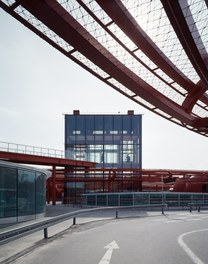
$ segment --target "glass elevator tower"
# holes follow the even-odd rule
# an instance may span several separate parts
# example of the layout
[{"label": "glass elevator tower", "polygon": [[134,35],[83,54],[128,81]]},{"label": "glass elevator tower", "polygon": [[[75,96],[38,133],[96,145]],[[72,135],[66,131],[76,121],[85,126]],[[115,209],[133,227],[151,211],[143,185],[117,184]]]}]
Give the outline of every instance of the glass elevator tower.
[{"label": "glass elevator tower", "polygon": [[134,111],[128,111],[128,115],[123,115],[119,114],[115,115],[81,115],[77,109],[72,115],[65,115],[65,152],[66,158],[77,160],[83,160],[97,163],[97,168],[142,168],[142,115],[134,115]]}]

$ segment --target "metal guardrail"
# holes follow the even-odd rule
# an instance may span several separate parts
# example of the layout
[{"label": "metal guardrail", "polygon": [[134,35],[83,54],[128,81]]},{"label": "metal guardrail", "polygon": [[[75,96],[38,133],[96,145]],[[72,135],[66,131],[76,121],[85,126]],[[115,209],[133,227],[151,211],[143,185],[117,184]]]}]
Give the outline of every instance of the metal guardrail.
[{"label": "metal guardrail", "polygon": [[[53,149],[35,146],[19,144],[15,143],[6,142],[0,141],[0,151],[15,153],[33,155],[42,156],[46,157],[65,158],[76,160],[76,151],[68,150],[68,151]],[[85,161],[89,161],[91,160],[87,160]]]},{"label": "metal guardrail", "polygon": [[63,150],[59,150],[46,148],[33,146],[20,144],[12,143],[11,143],[0,141],[0,151],[10,152],[24,154],[34,155],[52,157],[63,158],[65,157],[65,153]]},{"label": "metal guardrail", "polygon": [[77,217],[83,214],[92,212],[101,211],[106,211],[111,210],[115,211],[115,218],[119,218],[118,214],[119,210],[128,209],[134,209],[155,208],[161,208],[161,211],[163,215],[164,213],[164,208],[168,208],[166,204],[156,204],[152,205],[144,205],[134,206],[104,207],[85,209],[83,209],[68,213],[57,216],[50,219],[43,220],[38,222],[34,223],[27,224],[21,227],[14,228],[7,231],[0,232],[0,245],[2,245],[15,240],[19,238],[23,237],[41,230],[43,230],[44,234],[44,238],[47,239],[48,237],[48,228],[59,223],[73,218],[73,225],[77,224],[76,223],[76,217]]}]

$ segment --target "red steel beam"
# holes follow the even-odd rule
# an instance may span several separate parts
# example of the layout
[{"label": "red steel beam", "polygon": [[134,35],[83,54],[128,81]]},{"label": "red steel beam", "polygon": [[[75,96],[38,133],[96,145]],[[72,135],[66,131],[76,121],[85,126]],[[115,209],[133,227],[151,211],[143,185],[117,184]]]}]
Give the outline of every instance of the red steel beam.
[{"label": "red steel beam", "polygon": [[55,32],[68,43],[69,43],[77,50],[106,72],[125,86],[144,99],[171,116],[175,117],[185,124],[192,125],[194,117],[186,113],[183,108],[170,100],[154,89],[126,67],[109,52],[95,39],[55,0],[46,1],[40,0],[35,1],[23,0],[19,0],[18,2],[36,17]]},{"label": "red steel beam", "polygon": [[[144,175],[150,175],[154,176],[157,175],[158,177],[165,176],[181,176],[186,175],[184,176],[201,175],[208,175],[208,171],[202,170],[180,170],[162,169],[147,169],[129,168],[118,168],[114,169],[106,168],[92,168],[85,170],[85,172],[105,172],[114,171],[117,173],[122,172],[126,173],[124,172],[130,173],[128,172],[136,173]],[[76,172],[78,172],[83,171],[82,169],[77,169]]]},{"label": "red steel beam", "polygon": [[[173,28],[177,35],[186,53],[199,76],[203,84],[200,88],[199,86],[196,91],[192,91],[187,99],[184,103],[184,107],[186,107],[190,111],[193,107],[194,103],[204,94],[207,89],[208,85],[208,70],[202,57],[199,51],[193,38],[182,11],[180,5],[180,1],[165,0],[161,0],[162,4],[171,23]],[[183,0],[183,5],[185,1],[187,0]],[[188,3],[185,4],[188,5]]]},{"label": "red steel beam", "polygon": [[14,162],[27,164],[42,165],[52,166],[54,165],[64,167],[64,166],[81,167],[93,167],[97,164],[93,162],[81,161],[61,158],[49,157],[35,155],[31,155],[19,153],[8,152],[0,151],[0,159],[9,161]]},{"label": "red steel beam", "polygon": [[[104,0],[95,0],[109,16],[130,39],[136,44],[138,48],[142,50],[147,56],[151,60],[171,78],[186,90],[191,92],[197,88],[195,84],[190,80],[178,69],[176,67],[162,52],[157,46],[149,37],[138,24],[120,0],[113,0],[115,1],[108,0],[102,1]],[[206,97],[206,104],[208,101]]]}]

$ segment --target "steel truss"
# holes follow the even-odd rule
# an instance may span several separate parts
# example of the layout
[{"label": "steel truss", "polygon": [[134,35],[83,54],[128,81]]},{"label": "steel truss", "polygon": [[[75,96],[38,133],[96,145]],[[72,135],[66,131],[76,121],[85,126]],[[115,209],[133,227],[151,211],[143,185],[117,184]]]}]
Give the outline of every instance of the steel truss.
[{"label": "steel truss", "polygon": [[207,0],[160,0],[147,1],[117,0],[93,0],[57,0],[38,0],[34,1],[26,0],[0,0],[0,7],[10,14],[62,53],[101,80],[132,100],[170,121],[208,137],[208,96],[207,92],[208,84],[208,35],[207,31],[208,25],[208,11]]}]

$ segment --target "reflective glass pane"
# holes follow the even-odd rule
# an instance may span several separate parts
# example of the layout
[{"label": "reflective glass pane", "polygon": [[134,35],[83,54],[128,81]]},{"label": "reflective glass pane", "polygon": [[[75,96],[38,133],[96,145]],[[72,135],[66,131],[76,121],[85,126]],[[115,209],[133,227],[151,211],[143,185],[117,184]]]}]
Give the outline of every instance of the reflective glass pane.
[{"label": "reflective glass pane", "polygon": [[133,205],[133,194],[121,194],[120,197],[120,206],[129,206]]},{"label": "reflective glass pane", "polygon": [[46,200],[46,194],[45,196],[46,190],[46,176],[42,173],[38,173],[40,172],[36,173],[36,214],[43,213],[44,213]]},{"label": "reflective glass pane", "polygon": [[178,206],[179,204],[179,198],[178,194],[174,194],[172,193],[170,194],[165,194],[165,203],[169,204],[167,205],[170,206]]},{"label": "reflective glass pane", "polygon": [[109,132],[113,130],[113,117],[109,115],[110,116],[104,116],[104,130],[106,135],[108,135],[111,133]]},{"label": "reflective glass pane", "polygon": [[94,127],[94,116],[86,116],[86,133],[87,135],[91,135],[92,136],[93,135]]},{"label": "reflective glass pane", "polygon": [[75,123],[75,130],[76,134],[75,138],[77,146],[78,145],[85,145],[85,137],[86,133],[85,126],[85,116],[76,116]]},{"label": "reflective glass pane", "polygon": [[95,116],[94,122],[95,122],[94,130],[97,131],[103,131],[103,116],[97,115],[99,116]]},{"label": "reflective glass pane", "polygon": [[142,193],[140,194],[135,194],[134,197],[134,204],[137,205],[149,204],[150,202],[149,195],[148,193],[144,194],[146,193]]},{"label": "reflective glass pane", "polygon": [[119,135],[120,134],[121,134],[123,130],[122,125],[122,116],[121,116],[117,115],[119,116],[114,116],[113,119],[114,120],[113,123],[114,121],[113,127],[113,131],[117,131]]},{"label": "reflective glass pane", "polygon": [[132,116],[132,134],[135,135],[140,136],[141,130],[141,116]]},{"label": "reflective glass pane", "polygon": [[117,194],[109,194],[108,197],[108,206],[119,206],[119,195]]},{"label": "reflective glass pane", "polygon": [[132,116],[123,116],[123,131],[127,131],[128,136],[129,135],[132,135],[132,124],[131,126],[132,121],[131,123]]},{"label": "reflective glass pane", "polygon": [[66,114],[65,119],[65,141],[66,145],[72,143],[72,141],[75,141],[75,137],[74,132],[76,130],[75,121],[75,117],[73,116],[67,116]]},{"label": "reflective glass pane", "polygon": [[22,169],[18,169],[18,216],[31,215],[35,214],[35,172]]},{"label": "reflective glass pane", "polygon": [[76,121],[75,125],[76,131],[79,131],[80,132],[79,135],[83,135],[87,134],[85,132],[85,116],[76,116],[76,119],[75,123]]},{"label": "reflective glass pane", "polygon": [[185,194],[180,194],[180,205],[185,206],[189,205],[187,204],[190,203],[192,202],[192,198],[191,194],[187,194],[183,193]]},{"label": "reflective glass pane", "polygon": [[96,205],[96,195],[91,195],[87,197],[87,204],[90,205]]},{"label": "reflective glass pane", "polygon": [[100,206],[106,206],[107,204],[107,202],[106,195],[97,195],[97,205]]},{"label": "reflective glass pane", "polygon": [[16,198],[17,192],[17,170],[13,168],[4,167],[0,167],[0,218],[3,217],[12,217],[16,216],[17,196]]},{"label": "reflective glass pane", "polygon": [[162,194],[150,194],[150,204],[161,204],[162,202]]}]

